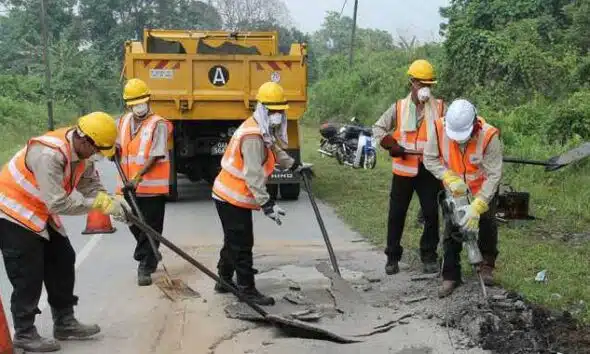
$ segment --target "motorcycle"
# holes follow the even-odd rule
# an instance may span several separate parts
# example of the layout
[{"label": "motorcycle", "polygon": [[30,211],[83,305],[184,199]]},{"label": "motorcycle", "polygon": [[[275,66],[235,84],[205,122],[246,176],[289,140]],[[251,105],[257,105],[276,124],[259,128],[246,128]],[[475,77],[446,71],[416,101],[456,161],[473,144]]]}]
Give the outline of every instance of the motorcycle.
[{"label": "motorcycle", "polygon": [[376,165],[376,143],[372,136],[371,128],[364,127],[353,117],[350,124],[346,124],[339,127],[339,124],[331,123],[325,123],[320,128],[320,134],[321,136],[319,152],[324,155],[331,157],[335,157],[339,164],[350,166],[354,168],[374,169]]}]

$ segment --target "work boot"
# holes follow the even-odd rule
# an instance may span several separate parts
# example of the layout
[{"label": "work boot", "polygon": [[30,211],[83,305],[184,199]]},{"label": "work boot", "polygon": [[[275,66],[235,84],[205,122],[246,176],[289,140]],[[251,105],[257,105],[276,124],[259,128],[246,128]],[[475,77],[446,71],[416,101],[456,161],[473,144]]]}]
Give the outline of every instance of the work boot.
[{"label": "work boot", "polygon": [[434,261],[435,262],[424,262],[423,265],[423,273],[430,274],[438,273],[440,269],[438,263]]},{"label": "work boot", "polygon": [[386,265],[385,267],[385,271],[387,275],[393,275],[399,273],[399,266],[398,261],[390,260],[388,260]]},{"label": "work boot", "polygon": [[100,328],[97,324],[88,325],[80,323],[74,316],[73,309],[61,310],[56,311],[52,309],[52,313],[54,321],[54,329],[53,334],[55,339],[61,340],[76,339],[84,339],[92,336],[100,332]]},{"label": "work boot", "polygon": [[481,276],[483,281],[486,286],[493,286],[494,284],[493,272],[493,268],[486,264],[484,264],[480,266],[479,270],[480,276]]},{"label": "work boot", "polygon": [[[214,289],[215,292],[222,294],[228,293],[229,292],[221,283],[217,282],[216,283]],[[219,277],[231,286],[237,289],[237,286],[233,281],[231,277],[227,278],[229,277],[222,276],[220,275]]]},{"label": "work boot", "polygon": [[25,331],[17,330],[14,337],[13,342],[13,347],[15,348],[22,349],[26,352],[53,352],[61,350],[61,345],[53,339],[41,337],[38,333],[36,328],[33,326],[32,328]]},{"label": "work boot", "polygon": [[443,280],[442,284],[438,291],[438,296],[439,298],[443,298],[448,296],[454,291],[457,286],[458,285],[456,281],[450,280]]},{"label": "work boot", "polygon": [[137,279],[139,287],[140,286],[148,286],[152,284],[152,280],[150,272],[144,269],[139,269],[138,271],[138,275]]},{"label": "work boot", "polygon": [[271,306],[275,304],[274,298],[261,294],[254,286],[250,286],[246,287],[239,286],[238,288],[240,292],[246,299],[251,301],[259,305],[264,306]]}]

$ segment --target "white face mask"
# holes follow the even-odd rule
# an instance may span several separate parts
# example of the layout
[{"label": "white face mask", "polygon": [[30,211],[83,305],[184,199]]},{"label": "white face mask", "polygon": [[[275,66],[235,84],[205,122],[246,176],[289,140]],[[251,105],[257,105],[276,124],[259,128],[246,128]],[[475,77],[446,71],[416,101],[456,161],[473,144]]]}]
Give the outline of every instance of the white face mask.
[{"label": "white face mask", "polygon": [[147,103],[142,103],[132,106],[132,112],[138,117],[143,117],[148,113],[149,109],[149,107]]},{"label": "white face mask", "polygon": [[421,87],[417,92],[417,96],[418,100],[422,102],[426,102],[430,97],[431,96],[431,92],[429,87]]},{"label": "white face mask", "polygon": [[283,121],[283,114],[281,113],[274,113],[270,115],[269,116],[269,123],[271,127],[276,127],[281,125]]}]

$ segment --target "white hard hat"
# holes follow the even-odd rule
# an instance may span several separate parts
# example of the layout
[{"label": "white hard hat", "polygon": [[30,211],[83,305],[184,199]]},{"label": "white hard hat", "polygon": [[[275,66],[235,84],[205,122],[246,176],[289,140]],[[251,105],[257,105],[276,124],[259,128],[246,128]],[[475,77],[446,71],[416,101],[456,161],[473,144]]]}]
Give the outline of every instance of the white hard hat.
[{"label": "white hard hat", "polygon": [[457,99],[450,104],[446,113],[445,120],[445,132],[450,139],[457,141],[466,141],[472,132],[476,115],[477,113],[473,104],[464,99]]}]

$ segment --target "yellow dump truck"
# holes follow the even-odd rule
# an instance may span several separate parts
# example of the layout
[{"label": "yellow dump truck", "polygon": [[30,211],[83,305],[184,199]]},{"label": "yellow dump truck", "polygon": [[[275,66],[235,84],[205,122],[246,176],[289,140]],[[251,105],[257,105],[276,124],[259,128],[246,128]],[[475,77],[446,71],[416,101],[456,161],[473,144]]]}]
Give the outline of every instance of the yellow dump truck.
[{"label": "yellow dump truck", "polygon": [[[178,199],[177,179],[180,173],[192,181],[204,180],[212,183],[220,169],[220,161],[231,136],[237,127],[253,113],[257,88],[270,79],[283,85],[290,107],[287,113],[289,145],[287,152],[299,162],[301,142],[299,122],[307,107],[307,56],[305,43],[292,43],[289,53],[279,53],[278,32],[241,32],[182,30],[145,30],[142,41],[126,41],[123,73],[126,79],[139,78],[145,81],[152,90],[151,107],[154,112],[170,120],[174,125],[174,139],[171,154],[171,200]],[[297,199],[300,191],[300,178],[286,171],[275,170],[268,182],[269,191],[276,198]]]}]

